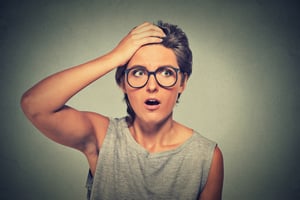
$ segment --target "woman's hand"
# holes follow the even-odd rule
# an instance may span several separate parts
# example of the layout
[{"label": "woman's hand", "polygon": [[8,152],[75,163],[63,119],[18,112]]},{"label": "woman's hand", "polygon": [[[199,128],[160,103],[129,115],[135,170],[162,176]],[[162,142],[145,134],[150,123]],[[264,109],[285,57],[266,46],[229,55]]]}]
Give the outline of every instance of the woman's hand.
[{"label": "woman's hand", "polygon": [[146,44],[157,43],[161,43],[163,39],[162,38],[166,36],[162,30],[162,29],[155,25],[151,23],[147,22],[144,23],[132,29],[121,41],[117,46],[117,47],[110,52],[110,54],[112,54],[114,58],[118,60],[119,66],[125,65],[130,59],[137,50],[142,46]]}]

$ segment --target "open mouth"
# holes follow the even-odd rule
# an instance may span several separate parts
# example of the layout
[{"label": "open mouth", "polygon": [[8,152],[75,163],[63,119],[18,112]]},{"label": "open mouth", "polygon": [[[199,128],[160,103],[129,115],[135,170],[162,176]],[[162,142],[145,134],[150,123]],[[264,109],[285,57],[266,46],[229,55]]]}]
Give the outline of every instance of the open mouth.
[{"label": "open mouth", "polygon": [[155,105],[159,105],[160,103],[158,100],[154,99],[149,99],[145,101],[145,104],[148,105],[152,106]]}]

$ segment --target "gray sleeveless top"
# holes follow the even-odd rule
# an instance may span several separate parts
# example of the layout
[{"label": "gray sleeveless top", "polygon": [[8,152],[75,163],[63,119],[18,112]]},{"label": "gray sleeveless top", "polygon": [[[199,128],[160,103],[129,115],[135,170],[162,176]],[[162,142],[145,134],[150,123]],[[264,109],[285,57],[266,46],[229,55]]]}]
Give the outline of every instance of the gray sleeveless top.
[{"label": "gray sleeveless top", "polygon": [[141,146],[137,143],[130,133],[125,118],[118,119],[110,119],[110,123],[101,149],[100,149],[98,161],[94,177],[89,173],[86,186],[88,190],[87,198],[90,200],[144,200],[156,199],[162,200],[177,199],[184,200],[197,199],[204,187],[207,180],[208,175],[216,143],[207,139],[196,132],[184,143],[175,149],[158,153],[149,153]]}]

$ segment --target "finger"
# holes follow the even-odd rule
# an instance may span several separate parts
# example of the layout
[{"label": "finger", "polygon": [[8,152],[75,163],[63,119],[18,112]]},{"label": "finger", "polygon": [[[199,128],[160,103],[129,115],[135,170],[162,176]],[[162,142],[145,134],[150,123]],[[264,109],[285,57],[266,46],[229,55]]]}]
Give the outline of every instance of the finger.
[{"label": "finger", "polygon": [[140,29],[146,27],[148,27],[154,24],[150,23],[151,22],[145,22],[135,27],[134,29]]},{"label": "finger", "polygon": [[161,38],[166,37],[165,33],[158,27],[154,25],[151,25],[147,24],[143,26],[129,33],[131,34],[132,39],[139,39],[147,37],[157,37]]},{"label": "finger", "polygon": [[144,37],[146,38],[141,38],[141,39],[136,41],[136,45],[137,44],[140,46],[144,46],[142,45],[149,44],[160,43],[164,40],[162,38],[154,37]]},{"label": "finger", "polygon": [[153,24],[145,26],[139,28],[134,31],[134,33],[142,33],[148,31],[155,31],[159,33],[164,36],[165,36],[165,34],[162,30],[162,29],[155,25],[151,25]]},{"label": "finger", "polygon": [[151,25],[153,23],[147,22],[145,22],[137,26],[139,28]]},{"label": "finger", "polygon": [[144,22],[144,23],[139,25],[132,28],[130,32],[139,32],[139,30],[143,29],[145,27],[149,26],[149,23],[148,22]]},{"label": "finger", "polygon": [[156,31],[163,37],[165,37],[165,34],[161,28],[155,25],[148,22],[146,22],[142,24],[133,29],[132,32],[134,34],[140,33],[148,31]]},{"label": "finger", "polygon": [[132,34],[132,36],[131,34],[133,40],[138,40],[149,37],[162,38],[163,38],[166,36],[160,32],[159,32],[155,30],[148,30],[143,32]]}]

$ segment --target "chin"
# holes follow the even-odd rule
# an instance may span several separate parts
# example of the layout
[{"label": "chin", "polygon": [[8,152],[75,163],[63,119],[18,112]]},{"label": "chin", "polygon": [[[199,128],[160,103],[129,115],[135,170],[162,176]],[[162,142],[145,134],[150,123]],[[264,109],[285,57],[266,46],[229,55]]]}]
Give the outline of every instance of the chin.
[{"label": "chin", "polygon": [[168,115],[157,113],[149,113],[145,114],[144,112],[141,117],[137,117],[136,115],[136,118],[146,123],[151,124],[158,124],[162,123],[166,121],[172,117],[172,113],[171,113]]}]

